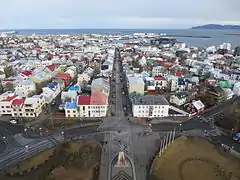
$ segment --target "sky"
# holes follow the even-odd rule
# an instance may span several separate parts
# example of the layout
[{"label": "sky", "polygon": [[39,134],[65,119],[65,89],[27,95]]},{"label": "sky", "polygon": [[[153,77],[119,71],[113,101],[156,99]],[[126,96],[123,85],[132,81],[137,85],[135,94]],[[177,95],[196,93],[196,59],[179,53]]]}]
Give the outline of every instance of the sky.
[{"label": "sky", "polygon": [[122,0],[118,1],[114,0],[89,0],[85,1],[81,0],[0,0],[1,4],[0,17],[0,29],[93,29],[116,28],[129,29],[134,29],[138,28],[145,29],[180,29],[189,28],[193,26],[212,23],[221,24],[240,24],[240,12],[238,8],[240,7],[240,0],[196,0],[127,0]]}]

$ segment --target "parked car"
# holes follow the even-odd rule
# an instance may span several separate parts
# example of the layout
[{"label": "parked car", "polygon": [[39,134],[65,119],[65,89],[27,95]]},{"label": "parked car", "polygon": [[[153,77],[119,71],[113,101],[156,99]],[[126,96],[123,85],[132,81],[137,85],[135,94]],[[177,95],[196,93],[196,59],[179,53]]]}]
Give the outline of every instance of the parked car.
[{"label": "parked car", "polygon": [[13,119],[9,121],[11,122],[9,123],[15,124],[18,122],[14,119]]},{"label": "parked car", "polygon": [[240,132],[236,134],[235,134],[232,139],[237,142],[240,143]]}]

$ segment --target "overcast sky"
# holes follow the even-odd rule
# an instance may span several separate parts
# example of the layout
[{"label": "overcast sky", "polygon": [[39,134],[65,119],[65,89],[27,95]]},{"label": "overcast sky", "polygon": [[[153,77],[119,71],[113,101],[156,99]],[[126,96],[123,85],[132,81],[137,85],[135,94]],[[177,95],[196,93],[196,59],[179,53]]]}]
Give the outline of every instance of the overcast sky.
[{"label": "overcast sky", "polygon": [[41,29],[60,28],[64,29],[79,28],[143,28],[147,29],[154,28],[162,29],[181,28],[188,28],[192,26],[210,23],[231,24],[240,24],[240,13],[239,9],[240,5],[240,0],[173,0],[118,0],[85,0],[87,1],[79,0],[0,0],[1,4],[0,17],[0,29]]}]

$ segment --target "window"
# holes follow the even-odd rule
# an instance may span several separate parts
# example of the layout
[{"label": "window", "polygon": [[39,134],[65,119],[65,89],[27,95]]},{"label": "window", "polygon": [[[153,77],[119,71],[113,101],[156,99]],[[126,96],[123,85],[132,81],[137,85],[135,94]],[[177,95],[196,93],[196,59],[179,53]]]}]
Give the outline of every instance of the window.
[{"label": "window", "polygon": [[83,106],[83,110],[85,111],[85,106]]},{"label": "window", "polygon": [[20,113],[20,116],[22,116],[22,113]]},{"label": "window", "polygon": [[21,109],[18,110],[21,111]]},{"label": "window", "polygon": [[74,111],[73,109],[73,113],[76,113],[75,109]]},{"label": "window", "polygon": [[26,113],[26,116],[28,116],[28,113]]},{"label": "window", "polygon": [[6,108],[10,108],[10,106],[6,106]]},{"label": "window", "polygon": [[67,113],[70,113],[70,110],[67,110]]},{"label": "window", "polygon": [[14,113],[14,116],[17,116],[17,113]]},{"label": "window", "polygon": [[5,112],[5,110],[2,111]]},{"label": "window", "polygon": [[4,106],[1,106],[1,108],[4,108]]}]

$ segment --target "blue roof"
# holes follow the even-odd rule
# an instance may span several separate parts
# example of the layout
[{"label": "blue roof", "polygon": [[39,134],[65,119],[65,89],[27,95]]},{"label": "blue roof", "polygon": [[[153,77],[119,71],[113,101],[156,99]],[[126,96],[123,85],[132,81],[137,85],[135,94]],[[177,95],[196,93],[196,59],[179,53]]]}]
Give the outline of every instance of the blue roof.
[{"label": "blue roof", "polygon": [[185,81],[183,79],[179,78],[178,81],[178,85],[185,85]]},{"label": "blue roof", "polygon": [[80,89],[80,87],[78,86],[70,86],[68,90],[75,91],[79,91]]},{"label": "blue roof", "polygon": [[49,83],[45,86],[51,89],[53,89],[59,84],[56,82],[52,82],[50,83]]},{"label": "blue roof", "polygon": [[65,107],[65,109],[77,109],[77,100],[72,101],[74,102],[66,102]]}]

